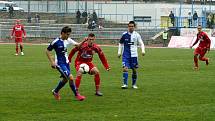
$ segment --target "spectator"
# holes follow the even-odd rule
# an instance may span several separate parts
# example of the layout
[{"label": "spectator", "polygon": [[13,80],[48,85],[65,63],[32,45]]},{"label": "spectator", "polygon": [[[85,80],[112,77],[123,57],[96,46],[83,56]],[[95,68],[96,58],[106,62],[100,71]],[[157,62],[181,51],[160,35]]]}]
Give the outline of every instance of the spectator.
[{"label": "spectator", "polygon": [[192,25],[192,16],[190,11],[188,14],[188,27],[190,28]]},{"label": "spectator", "polygon": [[80,24],[81,12],[78,10],[76,13],[76,18],[77,22],[75,23]]},{"label": "spectator", "polygon": [[196,11],[195,11],[193,15],[194,25],[196,27],[198,23],[198,15]]},{"label": "spectator", "polygon": [[95,11],[93,11],[92,17],[93,21],[95,21],[96,25],[98,23],[98,19],[97,15]]},{"label": "spectator", "polygon": [[162,35],[163,41],[163,47],[167,46],[166,45],[167,40],[168,38],[168,34],[166,30],[165,30]]},{"label": "spectator", "polygon": [[86,11],[85,10],[82,14],[82,16],[84,20],[83,19],[83,24],[86,24],[87,23],[87,19],[88,15]]},{"label": "spectator", "polygon": [[27,22],[30,23],[31,23],[31,15],[29,13],[27,17]]},{"label": "spectator", "polygon": [[9,18],[12,18],[14,16],[13,13],[14,9],[12,5],[10,5],[9,8]]},{"label": "spectator", "polygon": [[40,23],[40,18],[39,14],[36,14],[35,17],[35,23]]},{"label": "spectator", "polygon": [[212,13],[210,13],[207,18],[207,26],[208,28],[212,28],[213,21],[213,17]]},{"label": "spectator", "polygon": [[93,19],[89,24],[88,26],[88,30],[89,28],[92,32],[96,27],[97,25]]},{"label": "spectator", "polygon": [[175,17],[173,12],[171,11],[169,15],[169,17],[171,21],[172,26],[176,26],[174,25],[175,21]]}]

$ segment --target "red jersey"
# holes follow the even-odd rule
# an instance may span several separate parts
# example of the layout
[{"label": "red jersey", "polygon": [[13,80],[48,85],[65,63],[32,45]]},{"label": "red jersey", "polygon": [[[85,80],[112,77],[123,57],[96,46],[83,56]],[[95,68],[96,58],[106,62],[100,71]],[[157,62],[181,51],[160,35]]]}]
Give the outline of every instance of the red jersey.
[{"label": "red jersey", "polygon": [[198,47],[205,48],[210,48],[211,40],[210,39],[205,32],[199,32],[197,35],[196,41],[194,42],[193,46],[198,43],[199,40],[200,42]]},{"label": "red jersey", "polygon": [[96,53],[97,53],[104,67],[107,69],[109,68],[109,66],[106,58],[100,47],[98,45],[94,44],[91,46],[90,47],[86,41],[85,43],[83,43],[80,47],[76,47],[73,49],[71,51],[68,57],[68,58],[71,63],[71,60],[75,53],[78,51],[77,58],[76,56],[75,63],[79,62],[88,63],[86,62],[91,62],[93,58],[93,54]]},{"label": "red jersey", "polygon": [[24,26],[20,24],[17,24],[13,26],[13,30],[12,31],[11,36],[15,35],[15,38],[22,38],[22,34],[24,34],[25,37],[26,35],[26,33],[24,29]]}]

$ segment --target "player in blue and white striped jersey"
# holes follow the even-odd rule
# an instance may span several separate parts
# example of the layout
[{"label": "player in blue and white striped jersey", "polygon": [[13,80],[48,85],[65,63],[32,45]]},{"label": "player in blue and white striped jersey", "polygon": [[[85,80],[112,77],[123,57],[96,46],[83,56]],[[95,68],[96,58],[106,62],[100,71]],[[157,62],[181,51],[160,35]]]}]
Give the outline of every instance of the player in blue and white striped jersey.
[{"label": "player in blue and white striped jersey", "polygon": [[134,21],[130,21],[128,24],[128,31],[123,33],[119,43],[118,54],[119,59],[121,57],[121,53],[122,51],[122,56],[123,74],[123,82],[122,89],[127,89],[128,87],[128,69],[132,69],[132,88],[136,89],[138,88],[136,85],[137,76],[138,60],[138,50],[137,52],[138,44],[139,44],[142,50],[142,54],[144,57],[145,53],[145,49],[144,44],[139,33],[135,31],[134,30],[136,26],[135,22]]},{"label": "player in blue and white striped jersey", "polygon": [[[76,97],[77,100],[81,100],[80,101],[85,99],[85,97],[78,94],[77,94],[75,85],[74,85],[72,73],[71,75],[70,70],[69,62],[67,54],[67,46],[69,45],[73,45],[77,46],[80,44],[73,40],[69,38],[68,38],[71,32],[71,27],[70,29],[67,25],[66,27],[62,28],[61,32],[61,36],[57,38],[53,41],[51,42],[46,51],[46,54],[50,62],[52,68],[56,69],[60,72],[62,77],[63,77],[63,80],[59,81],[59,83],[56,88],[52,90],[52,92],[56,100],[60,100],[60,97],[59,92],[62,87],[69,81],[69,84],[71,89]],[[55,62],[54,59],[52,57],[51,51],[54,49],[56,53]],[[81,43],[80,43],[81,45],[84,41]]]}]

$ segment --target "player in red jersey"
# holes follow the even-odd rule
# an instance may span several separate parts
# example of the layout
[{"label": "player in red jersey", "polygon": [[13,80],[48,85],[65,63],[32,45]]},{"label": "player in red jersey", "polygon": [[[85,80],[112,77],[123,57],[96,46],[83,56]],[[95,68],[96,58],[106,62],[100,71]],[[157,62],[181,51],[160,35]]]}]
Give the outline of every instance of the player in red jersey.
[{"label": "player in red jersey", "polygon": [[200,41],[200,42],[197,48],[195,49],[194,54],[194,69],[197,70],[199,69],[198,62],[198,57],[199,55],[199,60],[207,62],[206,63],[207,66],[209,63],[209,58],[204,57],[207,51],[210,51],[210,47],[211,41],[210,39],[205,32],[202,31],[202,28],[200,24],[197,28],[198,30],[198,32],[196,40],[190,47],[191,48]]},{"label": "player in red jersey", "polygon": [[77,93],[79,88],[82,76],[82,72],[78,70],[80,69],[79,68],[82,63],[86,63],[89,67],[90,71],[89,72],[90,75],[94,75],[94,79],[95,83],[96,91],[95,95],[100,96],[104,95],[100,92],[100,76],[98,68],[94,65],[92,61],[94,52],[95,53],[97,53],[103,65],[106,69],[108,72],[110,69],[110,68],[107,61],[105,56],[101,49],[98,45],[94,43],[95,39],[95,35],[92,33],[91,32],[88,36],[87,40],[84,44],[79,47],[77,47],[71,50],[71,51],[68,58],[70,62],[75,53],[78,52],[77,56],[75,60],[75,67],[77,72],[76,77],[76,87]]},{"label": "player in red jersey", "polygon": [[18,55],[18,46],[20,43],[20,47],[21,55],[24,55],[23,50],[23,45],[22,41],[23,35],[24,33],[24,38],[26,38],[26,33],[24,29],[24,26],[20,24],[20,20],[18,19],[17,18],[16,23],[13,27],[11,34],[11,39],[15,38],[16,48],[16,54],[14,55]]}]

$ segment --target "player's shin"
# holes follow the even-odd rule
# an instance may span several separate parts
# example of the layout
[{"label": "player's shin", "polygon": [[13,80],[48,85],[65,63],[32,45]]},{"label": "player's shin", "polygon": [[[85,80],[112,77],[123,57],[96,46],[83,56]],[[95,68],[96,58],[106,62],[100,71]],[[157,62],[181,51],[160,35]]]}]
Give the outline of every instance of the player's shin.
[{"label": "player's shin", "polygon": [[128,72],[126,71],[124,72],[123,73],[123,83],[124,85],[128,85]]},{"label": "player's shin", "polygon": [[80,86],[80,84],[82,77],[81,75],[78,75],[77,74],[75,83],[76,87],[77,92]]},{"label": "player's shin", "polygon": [[23,45],[21,43],[20,47],[20,51],[23,52]]},{"label": "player's shin", "polygon": [[73,92],[76,97],[77,95],[76,88],[74,83],[73,80],[70,80],[69,83],[70,87]]},{"label": "player's shin", "polygon": [[18,44],[16,42],[16,52],[18,55]]},{"label": "player's shin", "polygon": [[136,73],[132,73],[132,85],[136,85],[137,75]]},{"label": "player's shin", "polygon": [[98,72],[97,74],[95,74],[94,78],[96,90],[96,92],[99,91],[100,87],[100,76]]},{"label": "player's shin", "polygon": [[198,60],[197,56],[194,56],[194,63],[195,67],[198,67]]},{"label": "player's shin", "polygon": [[54,90],[57,94],[61,88],[65,86],[64,85],[68,82],[66,81],[60,80],[57,86]]}]

